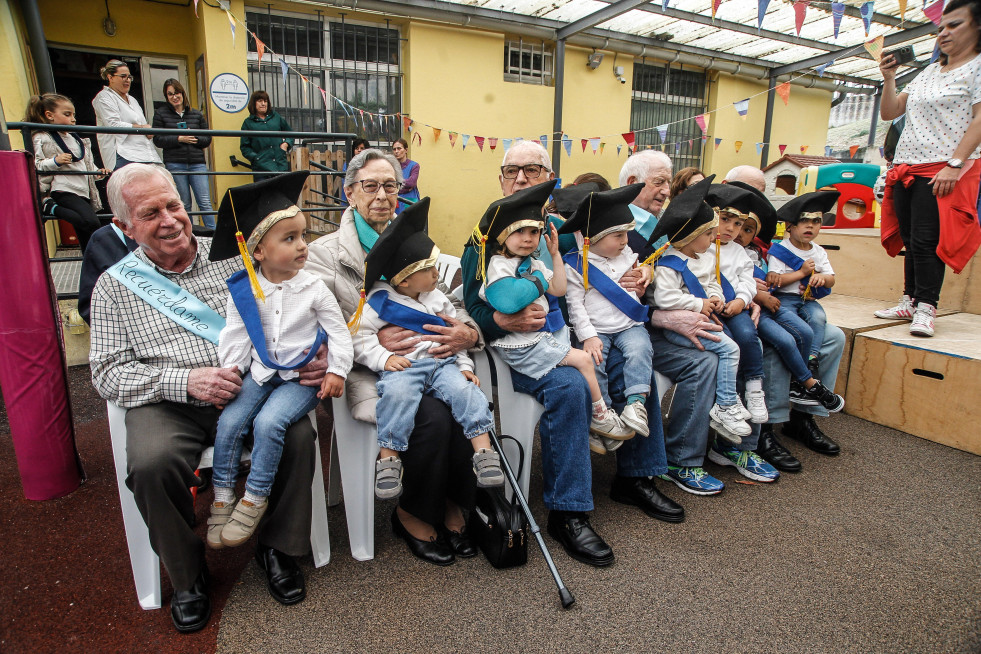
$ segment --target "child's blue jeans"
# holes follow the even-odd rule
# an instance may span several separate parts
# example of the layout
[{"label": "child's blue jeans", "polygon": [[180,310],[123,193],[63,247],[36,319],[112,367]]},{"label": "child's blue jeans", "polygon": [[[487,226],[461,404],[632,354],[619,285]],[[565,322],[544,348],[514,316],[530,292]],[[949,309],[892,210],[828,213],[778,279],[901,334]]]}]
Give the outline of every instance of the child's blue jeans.
[{"label": "child's blue jeans", "polygon": [[811,329],[813,336],[811,346],[808,352],[808,357],[819,357],[820,347],[824,340],[824,336],[827,319],[823,308],[816,300],[805,301],[800,294],[778,292],[774,294],[781,301],[781,308],[785,307],[793,311],[805,321]]},{"label": "child's blue jeans", "polygon": [[740,353],[739,373],[744,381],[763,379],[762,347],[757,334],[757,329],[752,320],[748,311],[744,311],[739,314],[727,318],[723,316],[722,321],[728,331],[726,332],[738,345]]},{"label": "child's blue jeans", "polygon": [[486,397],[477,385],[467,380],[456,366],[456,356],[443,359],[430,358],[411,361],[411,367],[401,371],[383,371],[377,386],[379,397],[376,407],[378,446],[401,452],[408,449],[408,438],[415,425],[415,417],[423,394],[427,394],[445,403],[450,408],[454,421],[462,426],[465,436],[469,439],[492,430],[494,421]]},{"label": "child's blue jeans", "polygon": [[297,380],[284,380],[277,374],[260,386],[249,372],[244,378],[240,392],[221,412],[217,426],[214,454],[213,483],[215,487],[234,488],[244,439],[251,428],[254,436],[251,467],[246,483],[246,490],[260,497],[269,497],[282,453],[286,430],[317,406],[319,387],[301,386]]},{"label": "child's blue jeans", "polygon": [[[706,350],[715,353],[719,358],[716,376],[716,402],[719,406],[726,407],[735,405],[738,400],[736,385],[740,353],[739,347],[733,339],[723,333],[717,333],[722,339],[717,342],[704,338],[698,338]],[[695,345],[686,337],[666,329],[662,331],[666,340],[677,346],[695,349]]]},{"label": "child's blue jeans", "polygon": [[596,366],[596,377],[604,400],[607,406],[612,406],[608,388],[609,384],[607,368],[611,347],[619,349],[625,362],[622,367],[624,392],[625,397],[636,394],[648,395],[651,391],[652,365],[653,352],[649,333],[643,325],[636,325],[618,333],[596,335],[602,341],[602,363]]},{"label": "child's blue jeans", "polygon": [[777,311],[772,313],[764,308],[761,312],[758,328],[759,337],[774,349],[795,380],[802,383],[810,379],[812,375],[806,364],[813,340],[813,332],[806,322],[792,310],[782,305]]}]

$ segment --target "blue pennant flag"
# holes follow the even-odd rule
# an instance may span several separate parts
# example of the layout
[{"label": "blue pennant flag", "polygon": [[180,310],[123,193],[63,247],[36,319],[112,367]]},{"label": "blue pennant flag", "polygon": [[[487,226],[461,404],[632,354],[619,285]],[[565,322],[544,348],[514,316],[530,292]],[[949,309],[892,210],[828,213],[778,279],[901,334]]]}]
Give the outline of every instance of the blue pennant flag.
[{"label": "blue pennant flag", "polygon": [[758,29],[761,29],[763,19],[768,7],[769,0],[758,0]]},{"label": "blue pennant flag", "polygon": [[868,37],[873,16],[873,10],[874,0],[866,2],[860,6],[860,12],[864,25],[866,38]]},{"label": "blue pennant flag", "polygon": [[279,62],[281,66],[284,86],[285,89],[287,86],[287,80],[288,72],[289,68],[287,63],[280,57]]}]

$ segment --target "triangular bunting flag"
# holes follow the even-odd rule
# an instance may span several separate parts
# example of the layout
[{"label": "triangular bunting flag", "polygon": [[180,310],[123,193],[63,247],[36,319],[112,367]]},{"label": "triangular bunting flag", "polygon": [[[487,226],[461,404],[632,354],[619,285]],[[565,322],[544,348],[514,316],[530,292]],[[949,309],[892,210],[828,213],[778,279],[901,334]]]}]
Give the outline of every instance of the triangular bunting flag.
[{"label": "triangular bunting flag", "polygon": [[476,143],[477,143],[479,150],[480,151],[482,152],[484,144],[485,138],[480,136],[475,136],[474,138]]},{"label": "triangular bunting flag", "polygon": [[662,125],[657,125],[656,129],[663,144],[666,140],[667,132],[668,125],[666,123]]},{"label": "triangular bunting flag", "polygon": [[805,155],[807,151],[809,146],[805,145],[801,145],[800,148],[800,152],[803,156],[804,153]]},{"label": "triangular bunting flag", "polygon": [[[881,158],[884,158],[884,147],[879,146],[879,153]],[[905,3],[902,4],[905,5]]]},{"label": "triangular bunting flag", "polygon": [[832,147],[830,146],[825,146],[825,156],[827,157],[831,157],[832,151]]},{"label": "triangular bunting flag", "polygon": [[925,4],[922,12],[935,24],[939,26],[944,7],[944,0],[937,0],[929,5]]},{"label": "triangular bunting flag", "polygon": [[617,155],[619,158],[623,146],[619,144],[617,146]]},{"label": "triangular bunting flag", "polygon": [[722,0],[712,0],[712,19],[714,20],[718,9],[720,5]]},{"label": "triangular bunting flag", "polygon": [[541,145],[541,143],[540,139],[532,139],[532,142],[536,143],[540,145]]},{"label": "triangular bunting flag", "polygon": [[496,137],[492,137],[488,138],[489,146],[492,151],[496,149],[498,142],[498,138]]},{"label": "triangular bunting flag", "polygon": [[675,145],[675,150],[676,154],[680,152],[681,144],[680,142],[677,142],[673,145]]},{"label": "triangular bunting flag", "polygon": [[879,35],[873,39],[864,43],[865,48],[876,62],[881,61],[883,49],[884,41],[883,35]]},{"label": "triangular bunting flag", "polygon": [[283,78],[284,88],[287,87],[288,65],[281,57],[279,60],[281,66],[282,74]]},{"label": "triangular bunting flag", "polygon": [[734,144],[736,153],[738,153],[743,143],[742,141],[735,141]]},{"label": "triangular bunting flag", "polygon": [[745,118],[748,112],[749,104],[749,98],[733,103],[739,115],[743,118]]},{"label": "triangular bunting flag", "polygon": [[454,132],[451,131],[448,136],[451,143],[451,147],[455,147],[455,145],[457,138],[458,134]]},{"label": "triangular bunting flag", "polygon": [[756,149],[756,153],[759,154],[762,152],[763,146],[764,144],[760,142],[756,142],[758,143],[755,143]]},{"label": "triangular bunting flag", "polygon": [[788,145],[784,144],[779,144],[778,147],[781,156],[783,156]]},{"label": "triangular bunting flag", "polygon": [[226,10],[226,13],[229,21],[232,38],[232,44],[233,50],[235,46],[236,30],[236,22],[230,11]]},{"label": "triangular bunting flag", "polygon": [[938,59],[940,55],[939,43],[936,43],[929,63],[935,63]]},{"label": "triangular bunting flag", "polygon": [[[864,24],[866,38],[868,37],[873,15],[873,10],[874,0],[869,1],[864,3],[859,7],[861,16]],[[942,7],[942,0],[940,0]]]},{"label": "triangular bunting flag", "polygon": [[261,40],[254,36],[257,50],[257,59],[260,65],[261,65],[265,50],[265,44]]},{"label": "triangular bunting flag", "polygon": [[838,38],[841,21],[844,13],[845,5],[843,2],[832,2],[831,6],[832,10],[834,33],[834,39]]},{"label": "triangular bunting flag", "polygon": [[629,148],[635,147],[635,136],[634,132],[626,132],[621,135]]},{"label": "triangular bunting flag", "polygon": [[860,146],[858,145],[851,145],[850,147],[849,145],[849,150],[850,158],[855,158],[856,153]]},{"label": "triangular bunting flag", "polygon": [[795,0],[793,7],[795,12],[795,24],[797,36],[800,36],[801,29],[804,22],[806,13],[810,0]]},{"label": "triangular bunting flag", "polygon": [[701,130],[703,135],[707,134],[707,129],[709,114],[702,114],[695,116],[694,120]]},{"label": "triangular bunting flag", "polygon": [[325,106],[325,108],[329,110],[329,106],[327,96],[325,89],[318,87],[318,88],[321,93]]},{"label": "triangular bunting flag", "polygon": [[414,132],[412,136],[412,140],[414,141],[418,138],[418,143],[421,147],[422,143],[422,139],[421,134],[417,131],[415,132]]},{"label": "triangular bunting flag", "polygon": [[715,149],[717,150],[720,145],[722,141],[722,139],[720,138],[715,138],[714,141]]},{"label": "triangular bunting flag", "polygon": [[758,29],[761,29],[763,19],[768,7],[769,0],[758,0]]},{"label": "triangular bunting flag", "polygon": [[548,135],[541,135],[540,138],[540,142],[543,147],[547,150],[548,144]]},{"label": "triangular bunting flag", "polygon": [[819,77],[823,77],[825,71],[829,66],[834,64],[836,60],[832,60],[822,64],[818,66],[816,70],[819,75]]},{"label": "triangular bunting flag", "polygon": [[412,121],[410,117],[403,114],[402,119],[405,131],[409,131]]},{"label": "triangular bunting flag", "polygon": [[589,139],[590,146],[594,154],[597,152],[600,144],[600,138],[596,137],[598,138],[593,138]]},{"label": "triangular bunting flag", "polygon": [[581,139],[581,141],[582,151],[585,152],[588,143],[588,139]]},{"label": "triangular bunting flag", "polygon": [[901,21],[905,21],[905,13],[907,6],[907,0],[899,0],[899,7],[901,14]]},{"label": "triangular bunting flag", "polygon": [[786,107],[789,102],[789,98],[791,87],[790,82],[783,82],[785,83],[778,84],[775,88],[776,92],[781,98]]},{"label": "triangular bunting flag", "polygon": [[438,128],[432,127],[433,134],[434,138],[434,142],[438,142],[439,139],[441,134],[441,128]]},{"label": "triangular bunting flag", "polygon": [[466,134],[461,134],[462,142],[462,148],[464,151],[466,147],[470,138],[470,135]]},{"label": "triangular bunting flag", "polygon": [[571,157],[572,143],[572,139],[568,137],[563,136],[562,140],[562,144],[567,154],[567,156]]},{"label": "triangular bunting flag", "polygon": [[599,148],[600,155],[602,155],[605,148],[606,143],[605,142],[601,142]]},{"label": "triangular bunting flag", "polygon": [[689,139],[688,142],[689,149],[693,147],[693,139]]},{"label": "triangular bunting flag", "polygon": [[506,152],[510,149],[512,145],[513,139],[503,139],[503,146],[506,154]]}]

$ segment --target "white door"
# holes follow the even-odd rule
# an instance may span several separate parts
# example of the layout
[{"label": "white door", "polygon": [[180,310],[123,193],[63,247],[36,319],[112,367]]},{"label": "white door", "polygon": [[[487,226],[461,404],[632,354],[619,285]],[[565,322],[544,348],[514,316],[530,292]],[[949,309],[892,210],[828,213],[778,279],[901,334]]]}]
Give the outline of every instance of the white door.
[{"label": "white door", "polygon": [[[141,75],[143,84],[144,104],[148,120],[152,125],[152,118],[157,106],[166,102],[163,85],[166,80],[173,78],[179,80],[186,90],[188,86],[188,82],[186,62],[182,59],[151,56],[140,56]],[[185,102],[190,102],[190,98],[185,98]]]}]

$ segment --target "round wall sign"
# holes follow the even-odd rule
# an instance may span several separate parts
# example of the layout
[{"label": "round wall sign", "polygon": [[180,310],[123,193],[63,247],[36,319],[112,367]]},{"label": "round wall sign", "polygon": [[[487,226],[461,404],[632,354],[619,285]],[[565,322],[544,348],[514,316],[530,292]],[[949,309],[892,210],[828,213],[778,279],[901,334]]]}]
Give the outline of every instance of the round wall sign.
[{"label": "round wall sign", "polygon": [[222,111],[230,113],[238,113],[247,107],[249,96],[248,86],[243,79],[232,73],[224,73],[216,76],[212,81],[210,87],[210,94],[213,104]]}]

